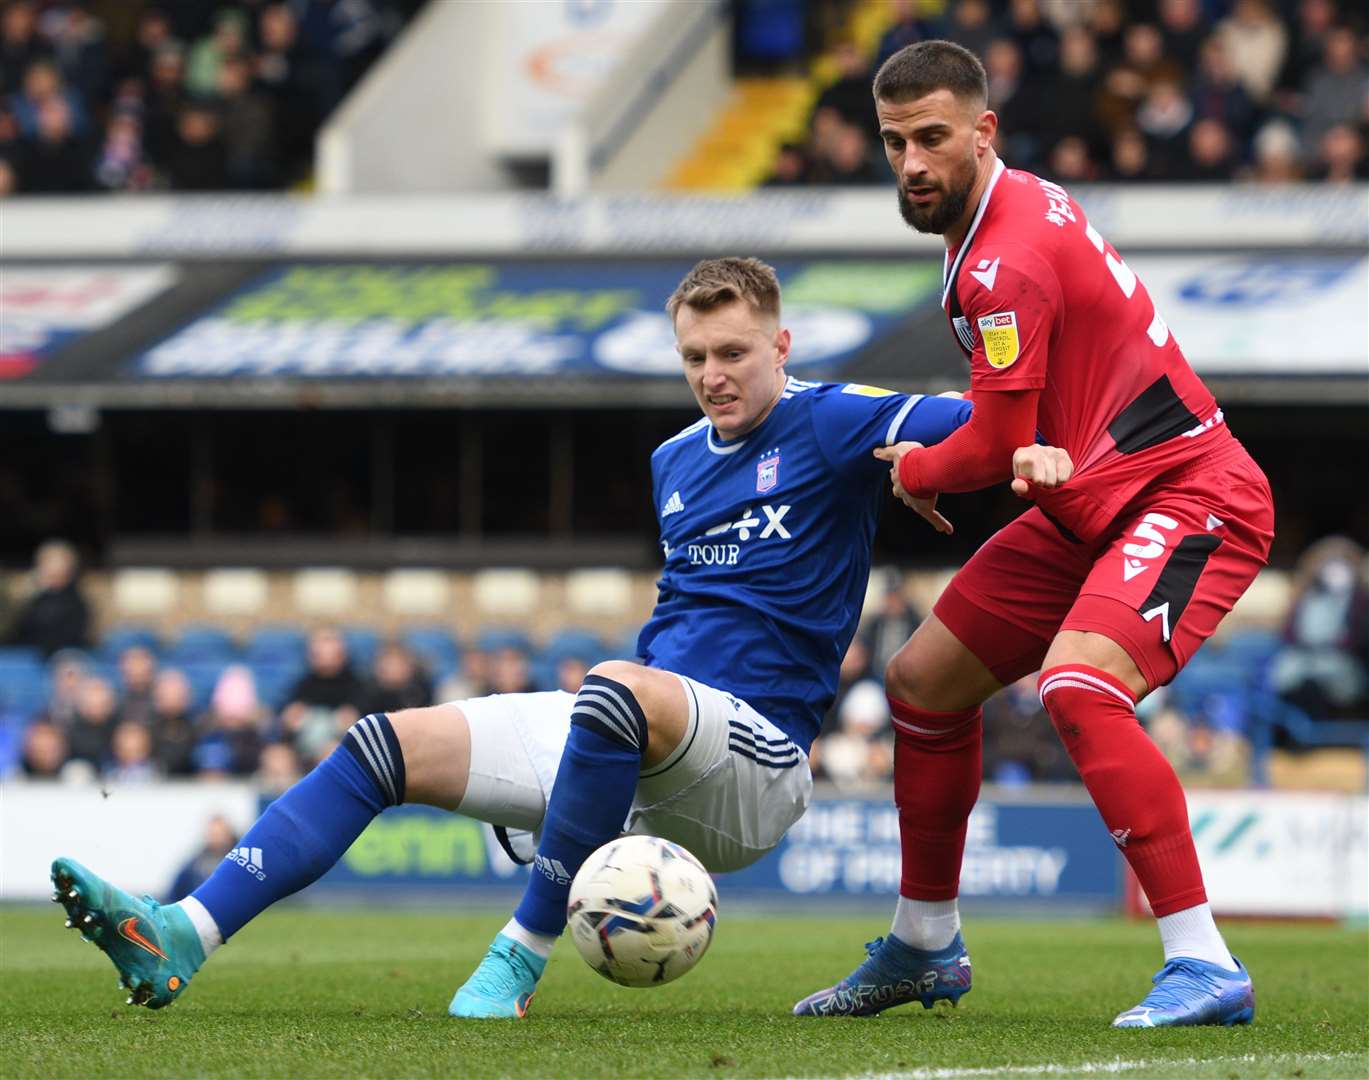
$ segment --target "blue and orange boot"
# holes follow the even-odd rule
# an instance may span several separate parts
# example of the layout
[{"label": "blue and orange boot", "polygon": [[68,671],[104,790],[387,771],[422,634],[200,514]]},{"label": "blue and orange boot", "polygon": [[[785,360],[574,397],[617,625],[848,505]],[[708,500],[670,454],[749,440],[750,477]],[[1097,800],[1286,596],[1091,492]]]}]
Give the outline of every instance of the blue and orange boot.
[{"label": "blue and orange boot", "polygon": [[950,945],[940,950],[923,950],[907,945],[893,935],[866,944],[867,959],[850,975],[833,986],[810,995],[795,1005],[792,1011],[794,1016],[870,1016],[895,1006],[918,1001],[928,1010],[939,1000],[948,1000],[954,1006],[971,988],[972,968],[961,935],[958,931]]},{"label": "blue and orange boot", "polygon": [[483,960],[464,985],[458,989],[448,1009],[449,1015],[460,1018],[505,1019],[521,1019],[525,1017],[547,962],[525,946],[502,933],[498,933]]},{"label": "blue and orange boot", "polygon": [[1236,960],[1237,970],[1230,971],[1218,965],[1192,958],[1178,957],[1168,961],[1152,979],[1154,987],[1138,1005],[1118,1015],[1111,1024],[1115,1028],[1144,1028],[1178,1026],[1250,1024],[1253,1020],[1255,1004],[1252,981],[1247,970]]},{"label": "blue and orange boot", "polygon": [[59,858],[52,863],[53,901],[62,905],[67,913],[66,927],[79,930],[82,938],[97,945],[110,959],[120,974],[120,985],[130,991],[127,1003],[156,1009],[168,1005],[179,997],[206,958],[196,928],[178,907],[160,905],[150,897],[137,899],[107,882],[70,858]]}]

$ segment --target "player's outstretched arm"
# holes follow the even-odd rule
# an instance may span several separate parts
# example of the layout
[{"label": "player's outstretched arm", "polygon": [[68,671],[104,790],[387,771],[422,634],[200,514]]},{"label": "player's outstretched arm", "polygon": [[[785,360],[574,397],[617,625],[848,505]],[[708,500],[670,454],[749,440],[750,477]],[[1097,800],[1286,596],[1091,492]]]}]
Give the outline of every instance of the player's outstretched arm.
[{"label": "player's outstretched arm", "polygon": [[925,499],[939,492],[961,492],[972,491],[1011,479],[1014,450],[1034,442],[1039,390],[977,391],[969,421],[936,446],[904,453],[898,464],[898,475],[902,487],[911,497]]},{"label": "player's outstretched arm", "polygon": [[1024,498],[1034,498],[1036,490],[1052,490],[1066,483],[1073,474],[1073,462],[1066,450],[1057,447],[1033,444],[1017,448],[1013,455],[1013,478],[1011,486],[1014,493]]}]

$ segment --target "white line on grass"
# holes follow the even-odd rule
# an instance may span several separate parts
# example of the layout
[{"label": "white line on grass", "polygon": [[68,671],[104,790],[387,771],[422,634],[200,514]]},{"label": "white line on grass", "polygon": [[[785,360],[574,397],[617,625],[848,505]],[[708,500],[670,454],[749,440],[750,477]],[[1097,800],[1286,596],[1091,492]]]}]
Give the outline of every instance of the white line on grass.
[{"label": "white line on grass", "polygon": [[1229,1055],[1206,1057],[1131,1059],[1115,1058],[1108,1061],[1083,1062],[1074,1064],[1046,1064],[960,1068],[925,1068],[891,1072],[857,1074],[853,1080],[966,1080],[981,1077],[1046,1076],[1065,1076],[1081,1074],[1115,1074],[1153,1068],[1188,1068],[1205,1065],[1275,1064],[1288,1063],[1307,1064],[1337,1061],[1364,1056],[1356,1052],[1302,1054],[1298,1053]]}]

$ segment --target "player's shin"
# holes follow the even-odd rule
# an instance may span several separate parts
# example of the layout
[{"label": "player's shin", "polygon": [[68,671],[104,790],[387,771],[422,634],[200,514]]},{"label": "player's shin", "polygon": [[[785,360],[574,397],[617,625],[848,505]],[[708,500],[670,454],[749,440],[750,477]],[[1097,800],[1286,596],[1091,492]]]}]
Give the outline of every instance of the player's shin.
[{"label": "player's shin", "polygon": [[373,713],[354,724],[331,755],[270,805],[231,853],[182,906],[198,929],[207,952],[272,904],[312,883],[337,862],[375,816],[388,806],[402,804],[405,793],[405,767],[399,743],[387,716]]},{"label": "player's shin", "polygon": [[569,890],[574,875],[591,852],[620,834],[632,803],[647,742],[647,727],[644,713],[630,689],[621,682],[590,674],[577,695],[572,711],[571,726],[545,816],[542,834],[527,888],[514,916],[517,923],[535,934],[554,937],[564,931]]},{"label": "player's shin", "polygon": [[946,948],[960,929],[956,900],[969,815],[978,797],[982,764],[982,712],[978,707],[954,713],[931,712],[890,697],[896,743],[894,781],[902,844],[902,879],[892,934],[908,945],[931,950]]},{"label": "player's shin", "polygon": [[1235,965],[1213,922],[1191,833],[1184,793],[1174,770],[1136,720],[1134,698],[1124,683],[1098,668],[1071,663],[1043,671],[1039,683],[1042,702],[1114,840],[1135,873],[1159,921],[1167,959],[1185,955],[1234,969]]}]

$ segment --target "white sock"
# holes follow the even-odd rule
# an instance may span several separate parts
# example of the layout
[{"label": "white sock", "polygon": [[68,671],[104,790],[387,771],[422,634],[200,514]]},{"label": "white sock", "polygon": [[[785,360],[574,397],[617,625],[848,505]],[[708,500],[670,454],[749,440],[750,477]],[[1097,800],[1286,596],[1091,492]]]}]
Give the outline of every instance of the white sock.
[{"label": "white sock", "polygon": [[206,958],[222,944],[224,940],[218,926],[202,903],[192,896],[188,896],[176,905],[188,917],[198,934]]},{"label": "white sock", "polygon": [[523,945],[544,960],[549,957],[556,942],[556,936],[537,933],[525,928],[512,917],[501,932],[506,936]]},{"label": "white sock", "polygon": [[940,950],[950,945],[961,925],[957,900],[935,902],[915,900],[899,896],[890,933],[905,944],[924,950]]},{"label": "white sock", "polygon": [[1216,964],[1230,971],[1235,971],[1237,966],[1216,925],[1209,904],[1205,902],[1157,919],[1166,961],[1178,957],[1193,958]]}]

